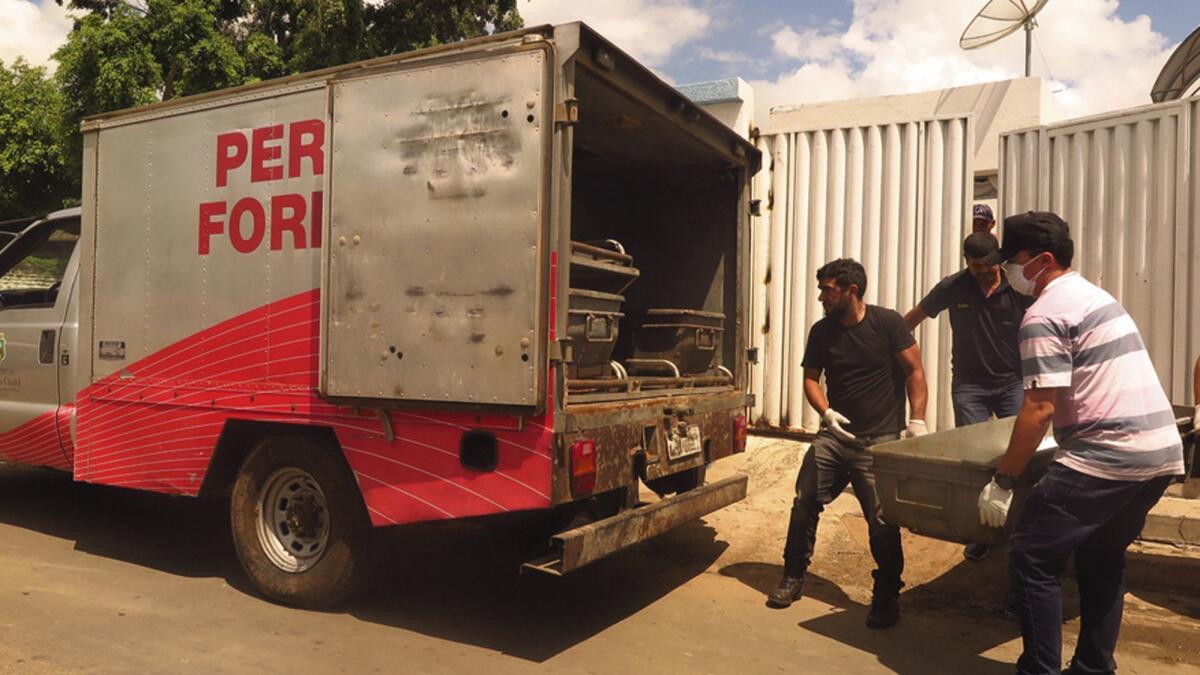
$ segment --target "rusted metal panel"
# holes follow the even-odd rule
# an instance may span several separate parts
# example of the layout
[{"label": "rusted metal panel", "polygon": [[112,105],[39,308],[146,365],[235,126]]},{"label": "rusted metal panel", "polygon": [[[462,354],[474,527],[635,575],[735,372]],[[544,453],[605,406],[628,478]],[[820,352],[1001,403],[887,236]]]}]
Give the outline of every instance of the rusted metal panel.
[{"label": "rusted metal panel", "polygon": [[545,558],[525,564],[521,569],[548,573],[559,577],[604,557],[744,499],[748,481],[747,476],[739,474],[650,504],[623,512],[615,516],[583,526],[555,536],[552,542],[556,552]]},{"label": "rusted metal panel", "polygon": [[544,49],[531,50],[337,81],[331,85],[330,221],[324,302],[323,390],[328,396],[524,406],[536,405],[543,341],[537,337],[544,297],[540,254],[544,222],[546,126],[551,97],[546,89],[548,59]]},{"label": "rusted metal panel", "polygon": [[[731,395],[639,402],[628,402],[586,406],[587,412],[571,412],[565,422],[569,432],[561,436],[561,452],[556,452],[551,500],[555,504],[566,503],[578,497],[570,493],[571,478],[568,458],[570,445],[581,438],[596,442],[597,481],[593,493],[597,494],[636,484],[638,480],[652,480],[698,467],[734,453],[733,421],[736,415],[745,413],[744,394]],[[667,425],[681,422],[698,427],[702,440],[703,451],[696,455],[674,459],[667,454]]]}]

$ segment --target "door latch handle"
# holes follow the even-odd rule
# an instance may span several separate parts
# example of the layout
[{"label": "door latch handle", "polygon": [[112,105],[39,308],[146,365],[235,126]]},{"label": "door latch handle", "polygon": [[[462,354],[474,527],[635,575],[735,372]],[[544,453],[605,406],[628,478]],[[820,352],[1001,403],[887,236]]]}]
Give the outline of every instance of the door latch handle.
[{"label": "door latch handle", "polygon": [[52,329],[48,329],[41,332],[39,347],[39,364],[53,364],[57,335],[57,331]]}]

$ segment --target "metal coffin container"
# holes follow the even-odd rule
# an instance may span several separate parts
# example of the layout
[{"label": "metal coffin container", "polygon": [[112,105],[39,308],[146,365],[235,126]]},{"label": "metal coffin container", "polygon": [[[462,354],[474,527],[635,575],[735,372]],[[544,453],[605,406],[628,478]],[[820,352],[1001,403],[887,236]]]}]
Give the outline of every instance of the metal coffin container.
[{"label": "metal coffin container", "polygon": [[619,324],[624,315],[619,311],[624,300],[623,296],[603,292],[571,288],[569,294],[568,327],[567,332],[572,344],[572,361],[568,366],[568,377],[589,379],[605,377],[610,371],[610,361],[619,333]]},{"label": "metal coffin container", "polygon": [[649,363],[669,361],[683,374],[703,374],[713,367],[713,363],[723,330],[724,314],[685,309],[651,309],[641,316],[633,331],[634,358],[627,362],[632,369],[640,370]]},{"label": "metal coffin container", "polygon": [[1048,436],[1017,483],[1005,528],[991,528],[981,524],[978,507],[978,498],[1005,452],[1015,421],[1013,417],[948,430],[916,438],[904,439],[871,447],[878,495],[884,518],[888,522],[928,537],[962,543],[998,544],[1005,541],[1018,520],[1024,503],[1031,489],[1052,463],[1056,447],[1052,438]]},{"label": "metal coffin container", "polygon": [[614,240],[606,240],[602,242],[571,242],[570,277],[572,286],[591,289],[608,293],[621,294],[639,278],[640,272],[633,265],[633,257],[625,253],[622,245]]}]

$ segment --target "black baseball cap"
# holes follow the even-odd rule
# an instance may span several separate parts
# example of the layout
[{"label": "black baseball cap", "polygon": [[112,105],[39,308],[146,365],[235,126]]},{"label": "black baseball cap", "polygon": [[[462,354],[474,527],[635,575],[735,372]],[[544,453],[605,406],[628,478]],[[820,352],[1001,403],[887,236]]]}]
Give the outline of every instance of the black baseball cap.
[{"label": "black baseball cap", "polygon": [[1062,242],[1070,241],[1069,225],[1054,212],[1030,211],[1025,213],[1008,217],[1003,220],[1003,241],[998,251],[991,253],[984,261],[993,264],[1000,263],[1013,257],[1022,250],[1027,250],[1040,253]]},{"label": "black baseball cap", "polygon": [[[964,258],[985,260],[999,249],[999,244],[995,236],[989,232],[978,232],[970,235],[964,240],[962,249]],[[987,264],[997,264],[992,261]]]}]

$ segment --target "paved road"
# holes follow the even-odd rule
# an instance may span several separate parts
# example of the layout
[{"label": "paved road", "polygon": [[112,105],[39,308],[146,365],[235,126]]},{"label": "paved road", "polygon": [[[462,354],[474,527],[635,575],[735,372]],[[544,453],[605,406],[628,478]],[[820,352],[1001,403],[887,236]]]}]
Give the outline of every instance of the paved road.
[{"label": "paved road", "polygon": [[[537,667],[554,672],[794,672],[1009,673],[1018,650],[1016,627],[1001,615],[987,612],[931,611],[917,594],[899,627],[883,633],[868,631],[860,592],[847,593],[815,574],[807,597],[787,611],[765,609],[762,594],[780,572],[771,562],[728,559],[734,550],[714,527],[698,522],[563,579],[513,574],[516,564],[528,551],[516,525],[468,523],[394,531],[386,539],[392,565],[369,596],[338,612],[308,612],[278,607],[255,597],[242,580],[231,546],[222,505],[77,484],[58,473],[0,465],[0,672],[477,672],[526,672]],[[1168,609],[1154,604],[1137,628],[1145,641],[1179,646],[1123,649],[1121,673],[1200,673],[1194,653],[1200,620],[1200,600],[1183,600]]]}]

